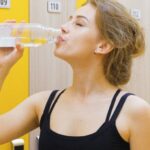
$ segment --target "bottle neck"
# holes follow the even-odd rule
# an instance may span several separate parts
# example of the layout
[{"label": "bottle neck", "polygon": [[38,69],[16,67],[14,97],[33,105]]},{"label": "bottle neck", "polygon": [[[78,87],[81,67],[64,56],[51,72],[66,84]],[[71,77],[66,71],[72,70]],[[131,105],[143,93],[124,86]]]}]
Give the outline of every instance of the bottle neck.
[{"label": "bottle neck", "polygon": [[61,34],[61,30],[59,29],[54,28],[50,27],[44,27],[46,31],[48,34],[48,42],[49,44],[54,43],[58,35],[59,36]]},{"label": "bottle neck", "polygon": [[54,28],[50,27],[45,27],[45,28],[49,35],[50,36],[56,37],[61,34],[61,30],[59,29]]}]

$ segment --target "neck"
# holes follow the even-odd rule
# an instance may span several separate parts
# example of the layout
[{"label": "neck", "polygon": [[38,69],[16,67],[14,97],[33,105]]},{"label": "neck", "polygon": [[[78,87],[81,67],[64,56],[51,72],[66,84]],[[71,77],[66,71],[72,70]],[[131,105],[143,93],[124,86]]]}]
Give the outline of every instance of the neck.
[{"label": "neck", "polygon": [[106,93],[111,92],[117,89],[118,88],[114,86],[109,83],[105,77],[104,73],[103,72],[103,68],[98,64],[99,65],[91,66],[83,66],[73,67],[73,82],[71,88],[72,92],[78,93],[81,96],[85,97],[94,93]]}]

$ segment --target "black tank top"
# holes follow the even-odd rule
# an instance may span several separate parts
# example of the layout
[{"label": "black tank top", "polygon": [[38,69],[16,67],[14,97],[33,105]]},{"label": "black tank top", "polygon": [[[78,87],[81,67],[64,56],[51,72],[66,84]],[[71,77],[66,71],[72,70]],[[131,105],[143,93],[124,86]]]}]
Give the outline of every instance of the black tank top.
[{"label": "black tank top", "polygon": [[114,114],[113,112],[111,119],[110,116],[116,99],[121,90],[119,88],[114,95],[111,102],[106,118],[105,122],[102,125],[97,131],[91,134],[83,136],[69,136],[60,134],[50,129],[50,116],[53,109],[56,103],[60,96],[64,91],[64,90],[61,92],[57,91],[57,90],[52,92],[48,100],[41,118],[40,125],[40,131],[39,146],[39,150],[130,150],[130,146],[129,143],[123,140],[118,131],[115,124],[116,119],[120,112],[122,108],[125,101],[129,95],[133,95],[131,93],[127,93],[121,97],[121,98],[115,109]]}]

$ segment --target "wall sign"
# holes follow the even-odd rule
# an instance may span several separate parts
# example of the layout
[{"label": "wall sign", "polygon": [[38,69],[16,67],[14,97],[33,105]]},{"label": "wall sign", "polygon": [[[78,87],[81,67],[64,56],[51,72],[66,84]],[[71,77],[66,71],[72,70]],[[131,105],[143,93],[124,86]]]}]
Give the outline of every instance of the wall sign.
[{"label": "wall sign", "polygon": [[0,0],[0,8],[10,8],[10,0]]},{"label": "wall sign", "polygon": [[141,20],[141,11],[138,9],[133,9],[135,8],[131,9],[131,14],[135,19],[140,20]]},{"label": "wall sign", "polygon": [[61,4],[60,0],[48,0],[48,7],[47,5],[48,9],[48,12],[51,13],[60,13],[61,11]]}]

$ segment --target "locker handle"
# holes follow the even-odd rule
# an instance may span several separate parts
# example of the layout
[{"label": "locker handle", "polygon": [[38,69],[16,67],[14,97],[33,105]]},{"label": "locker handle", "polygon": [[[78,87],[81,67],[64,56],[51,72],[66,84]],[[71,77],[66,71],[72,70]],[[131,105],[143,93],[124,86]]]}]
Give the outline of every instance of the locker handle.
[{"label": "locker handle", "polygon": [[22,139],[16,139],[11,141],[12,146],[12,150],[24,150],[24,140]]}]

